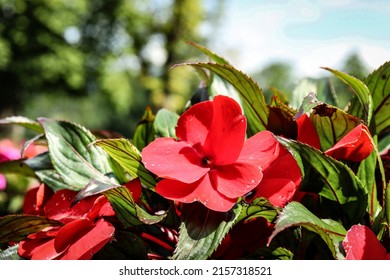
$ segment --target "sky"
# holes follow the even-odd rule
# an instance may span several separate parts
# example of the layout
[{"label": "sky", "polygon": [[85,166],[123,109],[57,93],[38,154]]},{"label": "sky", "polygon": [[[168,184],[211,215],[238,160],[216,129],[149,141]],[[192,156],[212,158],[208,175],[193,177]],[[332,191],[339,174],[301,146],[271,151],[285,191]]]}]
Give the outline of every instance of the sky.
[{"label": "sky", "polygon": [[346,57],[352,53],[357,53],[370,70],[374,70],[390,59],[390,1],[386,0],[255,0],[225,0],[225,10],[219,27],[213,31],[214,40],[208,48],[221,55],[237,68],[248,74],[265,66],[274,61],[282,61],[292,64],[298,76],[318,77],[328,73],[319,67],[330,67],[339,70]]}]

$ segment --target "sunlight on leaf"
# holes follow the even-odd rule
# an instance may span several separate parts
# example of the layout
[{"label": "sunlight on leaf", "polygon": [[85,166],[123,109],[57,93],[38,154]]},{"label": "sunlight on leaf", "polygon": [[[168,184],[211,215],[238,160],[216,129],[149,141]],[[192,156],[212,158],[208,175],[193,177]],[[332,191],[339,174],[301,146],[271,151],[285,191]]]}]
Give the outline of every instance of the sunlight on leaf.
[{"label": "sunlight on leaf", "polygon": [[141,161],[141,155],[137,148],[127,139],[122,138],[120,139],[104,139],[95,141],[94,144],[104,149],[118,164],[134,178],[139,177],[141,181],[141,183],[147,187],[152,188],[154,187],[156,183],[154,178],[152,174],[145,168]]},{"label": "sunlight on leaf", "polygon": [[216,249],[230,229],[235,223],[238,216],[241,210],[239,206],[227,212],[221,212],[211,211],[199,203],[192,203],[185,205],[184,204],[182,216],[183,216],[182,223],[180,227],[180,232],[179,241],[173,256],[173,259],[178,260],[200,260],[207,259]]},{"label": "sunlight on leaf", "polygon": [[318,234],[325,242],[332,253],[334,257],[339,259],[343,258],[341,253],[339,249],[339,243],[344,239],[346,232],[343,226],[339,223],[335,221],[329,220],[322,220],[320,219],[301,204],[297,202],[292,202],[283,209],[276,222],[275,229],[269,239],[269,245],[274,237],[281,232],[286,229],[292,227],[303,227],[313,232]]}]

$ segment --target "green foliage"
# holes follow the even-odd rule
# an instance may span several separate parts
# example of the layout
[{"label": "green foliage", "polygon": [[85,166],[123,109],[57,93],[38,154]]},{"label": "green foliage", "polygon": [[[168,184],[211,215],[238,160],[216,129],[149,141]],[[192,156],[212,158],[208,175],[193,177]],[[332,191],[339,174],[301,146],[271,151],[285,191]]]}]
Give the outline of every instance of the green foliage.
[{"label": "green foliage", "polygon": [[108,155],[114,159],[120,166],[134,178],[139,177],[143,185],[150,188],[154,187],[156,183],[154,177],[143,165],[141,161],[141,157],[140,153],[137,149],[129,140],[125,139],[102,139],[94,142],[94,144],[104,149]]},{"label": "green foliage", "polygon": [[[281,137],[277,137],[278,141],[288,149],[295,159],[300,167],[304,181],[300,190],[317,193],[322,197],[330,201],[328,207],[337,207],[337,211],[325,213],[334,219],[339,219],[347,227],[360,222],[364,216],[368,203],[366,190],[359,179],[348,166],[326,155],[314,148],[304,144],[291,140],[285,139]],[[327,212],[327,206],[323,208]],[[323,202],[328,204],[328,201]]]},{"label": "green foliage", "polygon": [[48,219],[44,217],[37,216],[15,215],[7,215],[9,216],[0,217],[0,243],[4,243],[12,241],[19,241],[24,239],[28,235],[36,232],[45,228],[49,226],[56,226],[61,224],[57,221]]},{"label": "green foliage", "polygon": [[183,209],[183,220],[180,229],[180,237],[173,258],[177,260],[205,259],[209,258],[214,251],[218,246],[231,227],[233,226],[241,210],[239,206],[227,212],[216,212],[208,209],[197,203],[194,203],[189,205],[185,205]]},{"label": "green foliage", "polygon": [[335,258],[343,258],[339,247],[339,243],[344,239],[346,232],[343,226],[339,223],[335,221],[329,220],[322,220],[320,219],[308,210],[301,204],[296,202],[292,202],[286,206],[278,217],[277,222],[276,220],[275,230],[270,237],[269,244],[275,236],[284,230],[291,227],[302,227],[314,232],[320,236],[325,242]]}]

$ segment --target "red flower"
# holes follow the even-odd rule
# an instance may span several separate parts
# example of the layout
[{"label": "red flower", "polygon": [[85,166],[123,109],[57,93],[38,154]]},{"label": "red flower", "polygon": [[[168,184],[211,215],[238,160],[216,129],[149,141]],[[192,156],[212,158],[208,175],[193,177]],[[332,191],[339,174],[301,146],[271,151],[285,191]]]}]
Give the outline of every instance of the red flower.
[{"label": "red flower", "polygon": [[[360,124],[347,133],[345,136],[332,147],[324,153],[336,159],[341,160],[347,160],[357,162],[361,161],[368,157],[371,153],[373,149],[373,143],[370,135],[369,130],[364,124]],[[297,140],[304,143],[308,144],[315,148],[320,149],[320,141],[317,133],[315,128],[310,119],[306,114],[305,114],[297,119],[298,131],[298,135]]]},{"label": "red flower", "polygon": [[[24,240],[20,242],[18,252],[20,256],[30,259],[91,259],[93,255],[99,251],[102,247],[113,239],[115,228],[106,218],[113,217],[115,213],[105,195],[97,195],[85,198],[72,207],[71,204],[78,192],[67,190],[60,190],[50,197],[51,193],[47,187],[42,184],[38,190],[34,189],[28,192],[23,208],[26,214],[39,214],[63,223],[63,226],[53,227],[49,227],[39,232],[30,235]],[[141,187],[139,180],[134,180],[126,184],[127,188],[132,191],[137,190]]]},{"label": "red flower", "polygon": [[228,211],[235,203],[238,197],[242,196],[256,187],[263,177],[262,167],[274,159],[276,150],[275,140],[272,133],[266,131],[258,133],[245,141],[246,129],[246,120],[239,105],[235,100],[225,96],[216,96],[213,101],[207,101],[196,104],[181,115],[176,128],[176,134],[179,140],[171,138],[158,138],[142,150],[143,162],[147,168],[161,178],[156,187],[156,192],[166,198],[186,203],[198,201],[210,209],[217,211]]},{"label": "red flower", "polygon": [[346,260],[386,260],[390,259],[390,254],[386,251],[385,247],[381,244],[374,233],[367,226],[361,225],[353,225],[349,230],[343,242],[342,243],[346,253]]},{"label": "red flower", "polygon": [[289,202],[296,199],[300,195],[304,195],[299,193],[299,187],[301,182],[302,176],[300,169],[295,160],[292,156],[282,145],[277,142],[277,158],[271,162],[269,166],[265,167],[263,171],[264,173],[263,179],[254,191],[253,199],[257,197],[265,197],[273,205],[279,207],[284,207]]}]

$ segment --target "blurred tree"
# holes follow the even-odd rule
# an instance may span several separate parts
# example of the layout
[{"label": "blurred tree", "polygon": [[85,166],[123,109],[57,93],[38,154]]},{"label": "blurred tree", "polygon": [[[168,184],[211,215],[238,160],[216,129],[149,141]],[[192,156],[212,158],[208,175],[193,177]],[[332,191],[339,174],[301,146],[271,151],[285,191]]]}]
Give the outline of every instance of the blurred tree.
[{"label": "blurred tree", "polygon": [[356,52],[351,52],[346,58],[343,63],[343,65],[341,71],[342,71],[349,74],[350,75],[354,76],[359,79],[364,80],[364,79],[369,73],[370,72],[367,66]]},{"label": "blurred tree", "polygon": [[253,79],[257,81],[262,89],[265,95],[268,102],[269,102],[272,95],[271,87],[275,88],[282,93],[288,96],[290,96],[293,89],[295,85],[295,81],[296,77],[294,77],[293,72],[293,68],[289,63],[280,61],[276,61],[271,63],[267,65],[259,71],[252,75]]},{"label": "blurred tree", "polygon": [[202,44],[207,44],[201,32],[202,25],[219,15],[223,1],[215,0],[218,9],[208,9],[200,0],[142,1],[112,0],[108,1],[100,0],[0,0],[0,78],[1,90],[0,117],[22,114],[32,118],[42,116],[68,119],[93,128],[107,128],[129,133],[141,115],[147,103],[157,106],[166,106],[174,110],[183,105],[196,85],[196,76],[192,74],[188,76],[187,68],[168,70],[172,64],[188,60],[199,54],[195,49],[185,43],[185,41],[195,41]]}]

